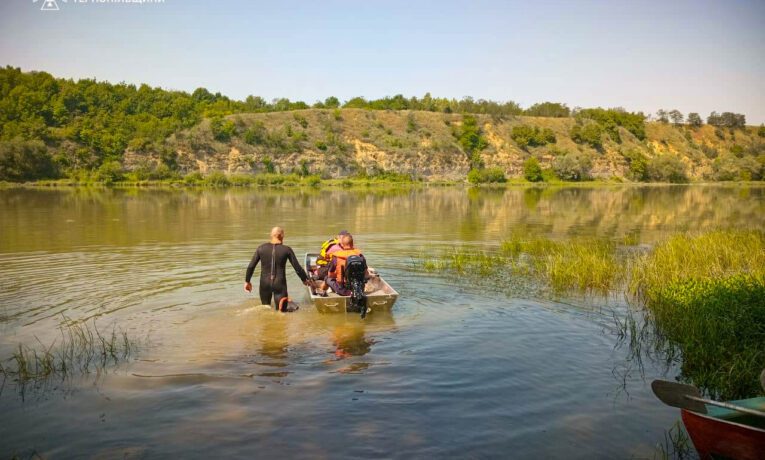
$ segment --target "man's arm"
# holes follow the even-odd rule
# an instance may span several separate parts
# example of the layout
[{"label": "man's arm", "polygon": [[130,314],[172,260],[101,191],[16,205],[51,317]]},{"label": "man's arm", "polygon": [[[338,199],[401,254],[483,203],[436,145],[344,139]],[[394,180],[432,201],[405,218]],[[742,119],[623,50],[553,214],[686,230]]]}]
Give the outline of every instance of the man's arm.
[{"label": "man's arm", "polygon": [[260,255],[257,249],[251,260],[248,266],[246,271],[245,284],[244,288],[246,292],[251,292],[252,286],[250,281],[255,269],[258,264],[260,260]]},{"label": "man's arm", "polygon": [[307,283],[308,277],[306,273],[299,263],[293,250],[290,247],[288,255],[290,262],[303,283]]}]

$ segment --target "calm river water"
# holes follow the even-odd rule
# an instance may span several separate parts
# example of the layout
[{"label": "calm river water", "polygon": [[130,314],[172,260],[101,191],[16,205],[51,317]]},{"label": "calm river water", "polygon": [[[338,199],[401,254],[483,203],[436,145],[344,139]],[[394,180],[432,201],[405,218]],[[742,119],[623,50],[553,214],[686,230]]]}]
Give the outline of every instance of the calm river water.
[{"label": "calm river water", "polygon": [[[0,375],[0,458],[38,454],[46,458],[390,457],[547,458],[651,458],[680,413],[659,403],[649,391],[652,377],[674,377],[677,369],[644,359],[642,371],[619,342],[614,317],[625,314],[624,299],[537,298],[533,295],[510,295],[443,274],[422,272],[413,260],[421,252],[468,245],[490,249],[513,230],[556,237],[588,235],[648,245],[672,232],[722,227],[765,227],[765,189],[730,186],[623,187],[478,190],[448,187],[398,191],[314,190],[204,190],[0,189],[0,358],[4,362],[20,344],[38,349],[61,341],[59,328],[66,318],[123,330],[139,345],[129,360],[105,370],[21,387]],[[290,271],[290,291],[303,306],[297,314],[283,315],[258,308],[259,300],[241,289],[249,257],[274,224],[286,227],[286,242],[300,256],[340,229],[350,229],[370,262],[401,295],[391,315],[371,315],[363,322],[354,315],[320,315],[307,302],[298,278]]]}]

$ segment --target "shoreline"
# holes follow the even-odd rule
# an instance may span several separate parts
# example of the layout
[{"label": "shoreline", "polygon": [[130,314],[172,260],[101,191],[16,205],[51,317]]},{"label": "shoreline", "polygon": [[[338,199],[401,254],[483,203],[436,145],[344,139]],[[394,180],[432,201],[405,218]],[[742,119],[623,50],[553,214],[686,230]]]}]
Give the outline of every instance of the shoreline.
[{"label": "shoreline", "polygon": [[94,188],[125,189],[140,188],[181,189],[256,189],[267,188],[271,189],[300,188],[319,189],[328,188],[332,189],[387,188],[417,188],[450,187],[489,189],[533,188],[594,188],[699,186],[734,187],[765,187],[765,181],[734,181],[673,183],[661,182],[638,182],[609,180],[532,182],[521,179],[512,179],[502,183],[472,184],[466,181],[441,180],[429,181],[393,181],[353,178],[340,178],[311,181],[300,178],[295,182],[287,182],[293,176],[278,176],[278,180],[270,180],[265,176],[249,175],[242,181],[231,181],[223,183],[187,182],[182,179],[162,180],[118,181],[112,183],[100,182],[82,182],[66,179],[14,182],[0,181],[0,189],[25,188]]}]

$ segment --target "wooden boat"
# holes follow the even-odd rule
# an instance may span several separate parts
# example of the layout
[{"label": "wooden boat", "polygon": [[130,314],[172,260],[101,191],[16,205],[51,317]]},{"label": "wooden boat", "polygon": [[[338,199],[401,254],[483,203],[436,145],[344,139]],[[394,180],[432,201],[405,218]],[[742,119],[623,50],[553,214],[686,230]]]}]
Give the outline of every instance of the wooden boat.
[{"label": "wooden boat", "polygon": [[[379,311],[386,312],[390,311],[398,298],[399,295],[381,276],[377,275],[369,280],[365,291],[367,298],[367,302],[368,314]],[[329,291],[326,297],[315,295],[307,287],[310,298],[312,302],[320,313],[345,313],[350,304],[350,297],[337,295],[336,293]],[[318,253],[305,253],[305,268],[307,273],[314,273],[317,267],[316,261],[319,255]]]},{"label": "wooden boat", "polygon": [[[661,401],[670,406],[680,408],[682,420],[691,439],[701,459],[765,460],[765,396],[724,402],[703,398],[698,388],[692,385],[662,380],[654,380],[651,384],[653,392]],[[765,389],[765,370],[761,378]]]},{"label": "wooden boat", "polygon": [[[765,418],[741,413],[737,411],[706,404],[707,414],[703,414],[686,409],[681,409],[682,420],[701,459],[721,458],[743,460],[765,460]],[[759,397],[729,402],[730,404],[756,410],[765,411],[765,397]]]}]

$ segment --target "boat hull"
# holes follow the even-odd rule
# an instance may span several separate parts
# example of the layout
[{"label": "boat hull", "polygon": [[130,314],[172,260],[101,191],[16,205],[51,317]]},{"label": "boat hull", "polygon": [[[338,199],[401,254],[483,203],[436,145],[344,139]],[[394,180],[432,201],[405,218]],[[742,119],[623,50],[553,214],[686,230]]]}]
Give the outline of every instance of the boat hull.
[{"label": "boat hull", "polygon": [[725,419],[693,412],[683,409],[681,413],[683,422],[701,459],[725,458],[740,460],[765,460],[765,429],[737,422],[735,417]]},{"label": "boat hull", "polygon": [[[399,295],[379,274],[367,283],[375,289],[367,293],[367,303],[368,313],[381,312],[390,312],[397,300]],[[309,297],[319,313],[346,313],[350,304],[350,297],[346,296],[340,296],[334,293],[330,293],[325,297],[312,294],[311,289],[307,288]],[[305,269],[309,274],[315,266],[314,264],[318,254],[308,252],[305,256]]]}]

